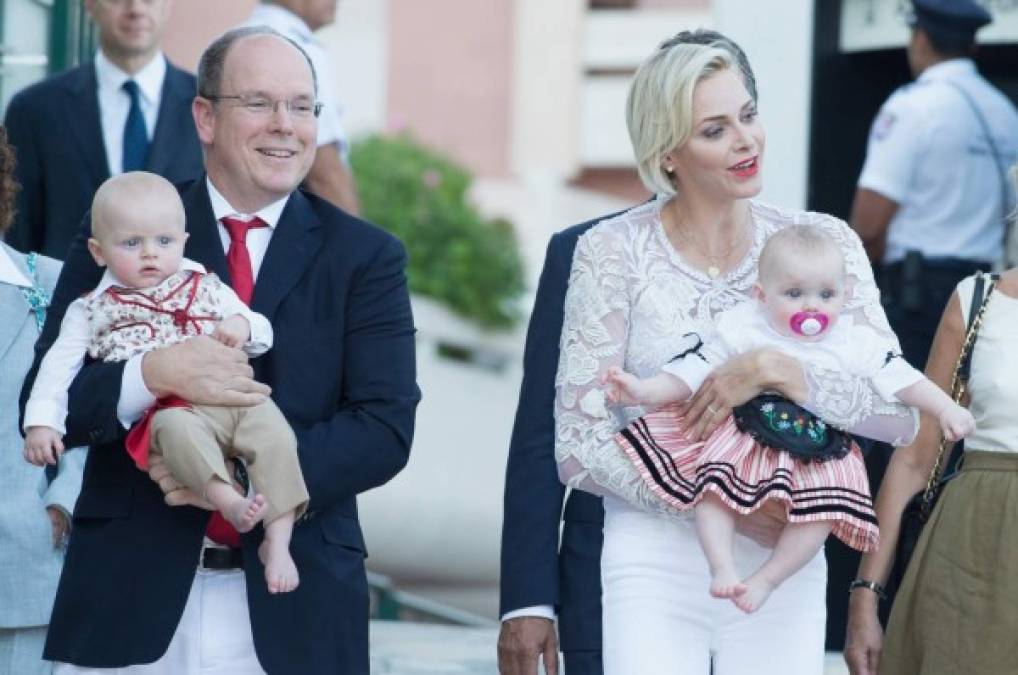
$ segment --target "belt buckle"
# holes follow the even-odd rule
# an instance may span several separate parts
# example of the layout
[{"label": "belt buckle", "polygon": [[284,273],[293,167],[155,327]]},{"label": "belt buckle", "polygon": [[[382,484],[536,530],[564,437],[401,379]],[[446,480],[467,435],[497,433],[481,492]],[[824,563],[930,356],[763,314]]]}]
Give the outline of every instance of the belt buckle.
[{"label": "belt buckle", "polygon": [[242,568],[242,555],[240,549],[229,548],[216,546],[203,545],[200,553],[198,565],[200,569],[211,570],[230,570]]}]

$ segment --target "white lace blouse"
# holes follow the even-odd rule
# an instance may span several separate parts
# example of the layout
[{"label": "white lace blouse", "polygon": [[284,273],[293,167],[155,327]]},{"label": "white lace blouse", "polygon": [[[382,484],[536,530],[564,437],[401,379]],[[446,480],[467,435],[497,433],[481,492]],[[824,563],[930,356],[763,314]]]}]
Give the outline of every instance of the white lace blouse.
[{"label": "white lace blouse", "polygon": [[[606,408],[599,378],[608,367],[617,365],[642,377],[654,374],[675,354],[682,335],[691,332],[710,333],[718,313],[748,299],[757,275],[757,261],[764,242],[777,230],[792,224],[810,224],[823,228],[842,248],[849,280],[845,311],[858,324],[869,326],[886,340],[885,350],[901,351],[881,308],[871,269],[858,236],[843,221],[824,214],[781,210],[755,201],[750,205],[755,236],[749,253],[736,267],[714,279],[683,260],[666,236],[659,214],[667,199],[660,198],[593,226],[579,239],[573,260],[566,298],[559,367],[556,378],[556,456],[561,480],[568,486],[600,494],[612,493],[643,510],[666,513],[672,512],[651,493],[612,436],[644,410],[637,408]],[[885,401],[866,379],[816,365],[803,364],[810,397],[805,407],[831,424],[854,433],[897,445],[910,442],[917,430],[917,415],[904,404]]]}]

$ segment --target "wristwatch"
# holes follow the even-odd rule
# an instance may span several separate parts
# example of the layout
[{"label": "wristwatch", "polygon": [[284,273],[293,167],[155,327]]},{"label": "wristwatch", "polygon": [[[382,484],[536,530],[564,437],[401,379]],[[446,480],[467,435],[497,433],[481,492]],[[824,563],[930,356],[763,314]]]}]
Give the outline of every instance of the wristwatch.
[{"label": "wristwatch", "polygon": [[876,594],[881,600],[886,600],[887,596],[886,591],[882,585],[874,581],[863,579],[854,579],[849,585],[848,591],[851,592],[859,588],[864,588],[869,590]]}]

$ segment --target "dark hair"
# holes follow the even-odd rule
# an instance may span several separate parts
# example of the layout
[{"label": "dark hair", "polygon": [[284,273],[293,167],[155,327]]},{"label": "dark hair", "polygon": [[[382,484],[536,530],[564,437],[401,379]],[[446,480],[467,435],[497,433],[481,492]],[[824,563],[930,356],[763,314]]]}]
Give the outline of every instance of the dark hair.
[{"label": "dark hair", "polygon": [[691,31],[682,31],[661,43],[658,49],[666,49],[679,44],[690,44],[705,45],[723,49],[731,54],[741,70],[746,88],[755,102],[758,98],[758,92],[754,73],[746,55],[738,44],[719,32],[707,29],[698,29]]},{"label": "dark hair", "polygon": [[974,33],[970,36],[951,34],[946,34],[941,31],[931,29],[926,26],[917,26],[927,37],[932,48],[941,58],[954,58],[972,56],[976,46]]},{"label": "dark hair", "polygon": [[314,65],[309,56],[300,45],[268,26],[252,26],[237,28],[226,32],[210,44],[201,55],[197,71],[197,92],[199,96],[210,99],[214,99],[221,94],[221,87],[226,56],[233,45],[240,40],[247,37],[258,35],[267,35],[274,36],[286,41],[298,50],[308,63],[312,74],[315,95],[317,98],[318,88],[317,74]]},{"label": "dark hair", "polygon": [[14,148],[9,144],[6,128],[0,125],[0,236],[6,233],[12,223],[16,210],[16,197],[21,188],[15,176],[16,160],[16,154]]}]

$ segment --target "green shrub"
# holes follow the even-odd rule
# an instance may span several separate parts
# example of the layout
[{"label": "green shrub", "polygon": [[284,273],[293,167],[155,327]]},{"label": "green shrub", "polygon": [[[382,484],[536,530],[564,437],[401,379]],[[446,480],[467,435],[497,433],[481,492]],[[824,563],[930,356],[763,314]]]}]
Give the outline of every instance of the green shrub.
[{"label": "green shrub", "polygon": [[509,328],[519,320],[518,299],[524,289],[522,260],[511,223],[503,219],[488,220],[481,216],[466,196],[472,178],[466,170],[433,150],[424,147],[405,134],[395,136],[371,136],[352,144],[350,159],[360,198],[363,217],[393,233],[402,240],[409,254],[408,278],[411,291],[438,300],[460,315],[488,328]]}]

